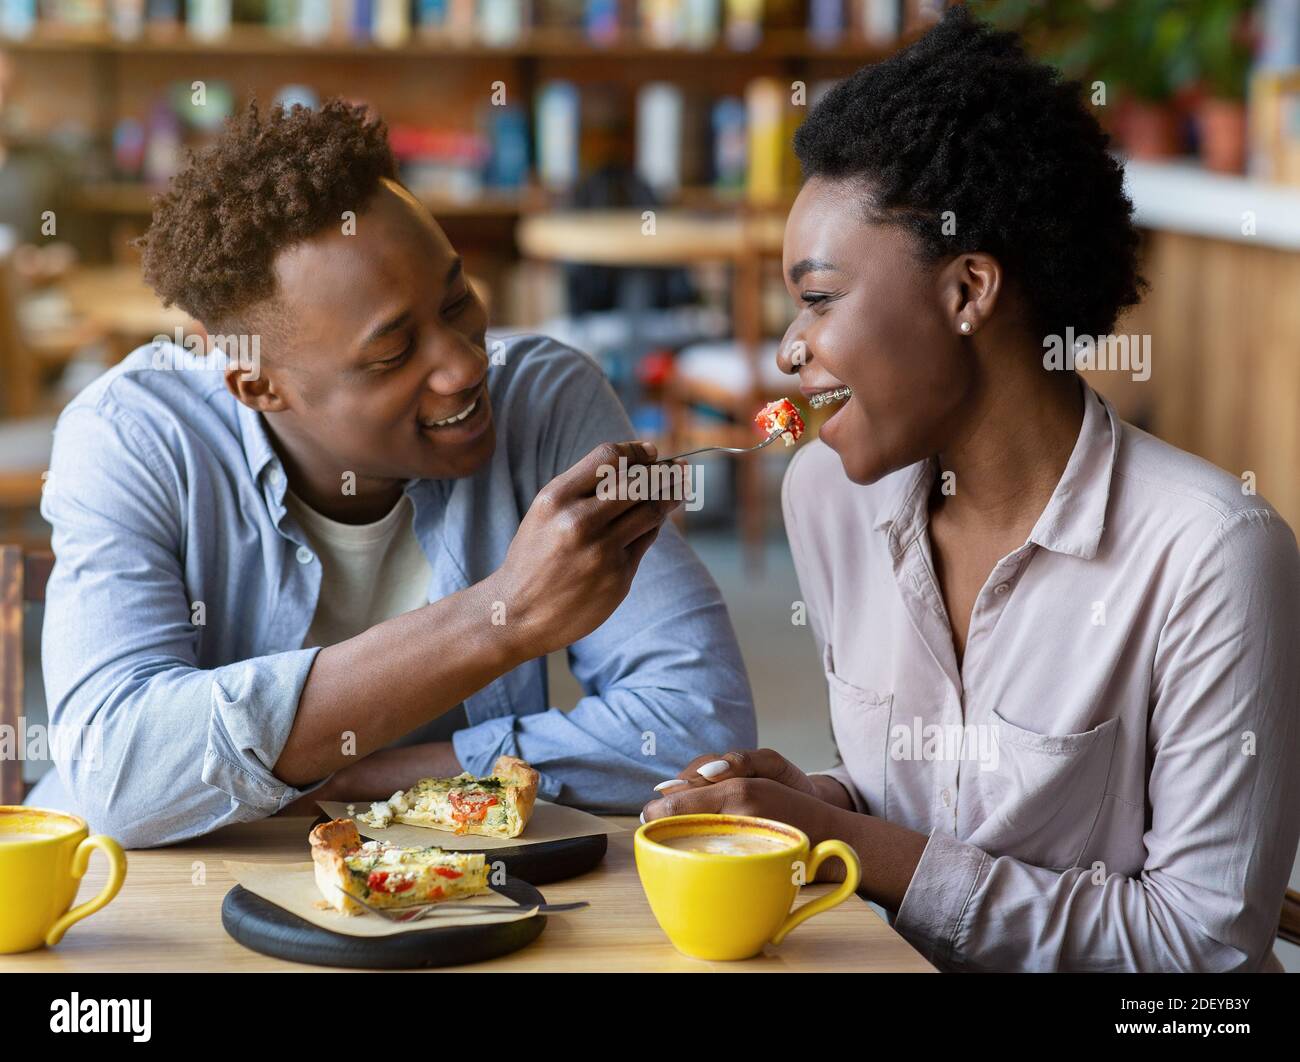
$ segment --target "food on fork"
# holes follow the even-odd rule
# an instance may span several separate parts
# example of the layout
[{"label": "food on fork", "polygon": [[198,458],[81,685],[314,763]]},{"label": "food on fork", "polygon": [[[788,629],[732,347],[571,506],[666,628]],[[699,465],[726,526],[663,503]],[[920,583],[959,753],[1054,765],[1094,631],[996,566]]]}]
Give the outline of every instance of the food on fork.
[{"label": "food on fork", "polygon": [[386,801],[373,803],[369,812],[357,816],[358,821],[372,828],[381,829],[393,822],[448,831],[458,835],[471,834],[512,838],[522,833],[532,813],[540,778],[539,773],[521,759],[504,755],[497,758],[490,777],[476,778],[467,771],[454,778],[423,778],[405,792],[397,792]]},{"label": "food on fork", "polygon": [[781,431],[783,441],[787,446],[791,445],[801,437],[805,429],[805,425],[797,408],[786,397],[767,404],[757,413],[754,419],[756,424],[765,436],[770,436],[777,431]]},{"label": "food on fork", "polygon": [[403,847],[376,840],[363,842],[352,819],[335,819],[314,828],[309,835],[316,883],[325,900],[337,911],[350,915],[362,914],[366,910],[358,901],[376,908],[404,907],[420,903],[435,903],[483,893],[488,888],[488,871],[483,853],[456,853],[433,847]]}]

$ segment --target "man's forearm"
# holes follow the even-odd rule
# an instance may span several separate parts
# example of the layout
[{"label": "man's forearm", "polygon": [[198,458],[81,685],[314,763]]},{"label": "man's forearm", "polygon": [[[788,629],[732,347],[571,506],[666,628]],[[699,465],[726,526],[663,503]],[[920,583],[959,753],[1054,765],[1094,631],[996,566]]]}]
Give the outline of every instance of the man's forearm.
[{"label": "man's forearm", "polygon": [[[300,698],[292,729],[274,768],[275,775],[292,786],[308,785],[386,745],[460,704],[465,698],[537,654],[520,617],[505,617],[505,623],[494,623],[497,600],[490,579],[427,606],[381,623],[353,638],[321,650],[316,657]],[[354,734],[352,744],[345,748],[344,736]]]},{"label": "man's forearm", "polygon": [[408,789],[421,779],[429,777],[454,777],[463,769],[450,742],[435,742],[379,750],[339,770],[322,786],[287,806],[280,815],[316,815],[318,801],[338,801],[355,802],[384,800],[396,792]]}]

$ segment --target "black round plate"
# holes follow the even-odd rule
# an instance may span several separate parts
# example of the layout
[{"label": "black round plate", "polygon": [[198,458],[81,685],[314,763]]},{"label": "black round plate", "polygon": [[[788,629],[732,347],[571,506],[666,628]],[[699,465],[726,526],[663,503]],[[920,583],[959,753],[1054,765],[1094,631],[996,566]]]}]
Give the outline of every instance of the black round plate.
[{"label": "black round plate", "polygon": [[[222,906],[222,926],[238,942],[255,951],[289,961],[324,966],[371,969],[405,969],[450,966],[490,959],[519,950],[537,938],[545,928],[546,916],[538,915],[512,922],[472,926],[450,926],[373,938],[358,937],[323,929],[236,885],[226,894]],[[527,881],[514,880],[493,889],[520,903],[544,903],[543,895]]]},{"label": "black round plate", "polygon": [[[594,868],[605,856],[608,845],[607,834],[596,835],[483,851],[488,863],[503,862],[509,879],[519,878],[536,886],[576,877]],[[453,848],[453,843],[446,843],[444,847]]]}]

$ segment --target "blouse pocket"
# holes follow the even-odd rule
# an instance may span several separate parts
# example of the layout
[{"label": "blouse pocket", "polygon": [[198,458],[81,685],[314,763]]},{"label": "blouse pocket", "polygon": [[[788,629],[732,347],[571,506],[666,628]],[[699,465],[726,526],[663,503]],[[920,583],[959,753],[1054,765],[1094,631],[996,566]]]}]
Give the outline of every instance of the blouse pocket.
[{"label": "blouse pocket", "polygon": [[1038,734],[1010,722],[994,709],[993,715],[998,755],[994,768],[975,771],[974,783],[980,804],[979,825],[966,840],[994,855],[1007,855],[1044,868],[1062,870],[1075,866],[1093,831],[1107,787],[1119,720],[1111,719],[1084,733],[1055,735]]},{"label": "blouse pocket", "polygon": [[893,699],[892,693],[880,693],[848,682],[835,673],[830,647],[826,646],[824,657],[824,667],[828,685],[832,728],[839,755],[852,781],[873,815],[885,817],[887,813],[887,793],[888,731]]}]

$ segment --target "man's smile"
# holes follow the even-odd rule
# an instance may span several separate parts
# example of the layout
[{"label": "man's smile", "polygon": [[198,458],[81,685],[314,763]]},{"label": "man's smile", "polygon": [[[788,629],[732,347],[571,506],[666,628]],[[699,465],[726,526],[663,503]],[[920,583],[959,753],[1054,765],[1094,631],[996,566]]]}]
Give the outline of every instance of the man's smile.
[{"label": "man's smile", "polygon": [[491,425],[492,419],[486,379],[468,397],[458,399],[461,405],[445,416],[439,417],[416,416],[417,426],[420,433],[430,440],[436,439],[439,448],[457,447],[476,442]]},{"label": "man's smile", "polygon": [[441,420],[425,421],[421,421],[421,426],[426,428],[441,427],[458,423],[464,420],[473,413],[479,402],[479,396],[475,396],[468,406],[459,412],[447,418]]}]

